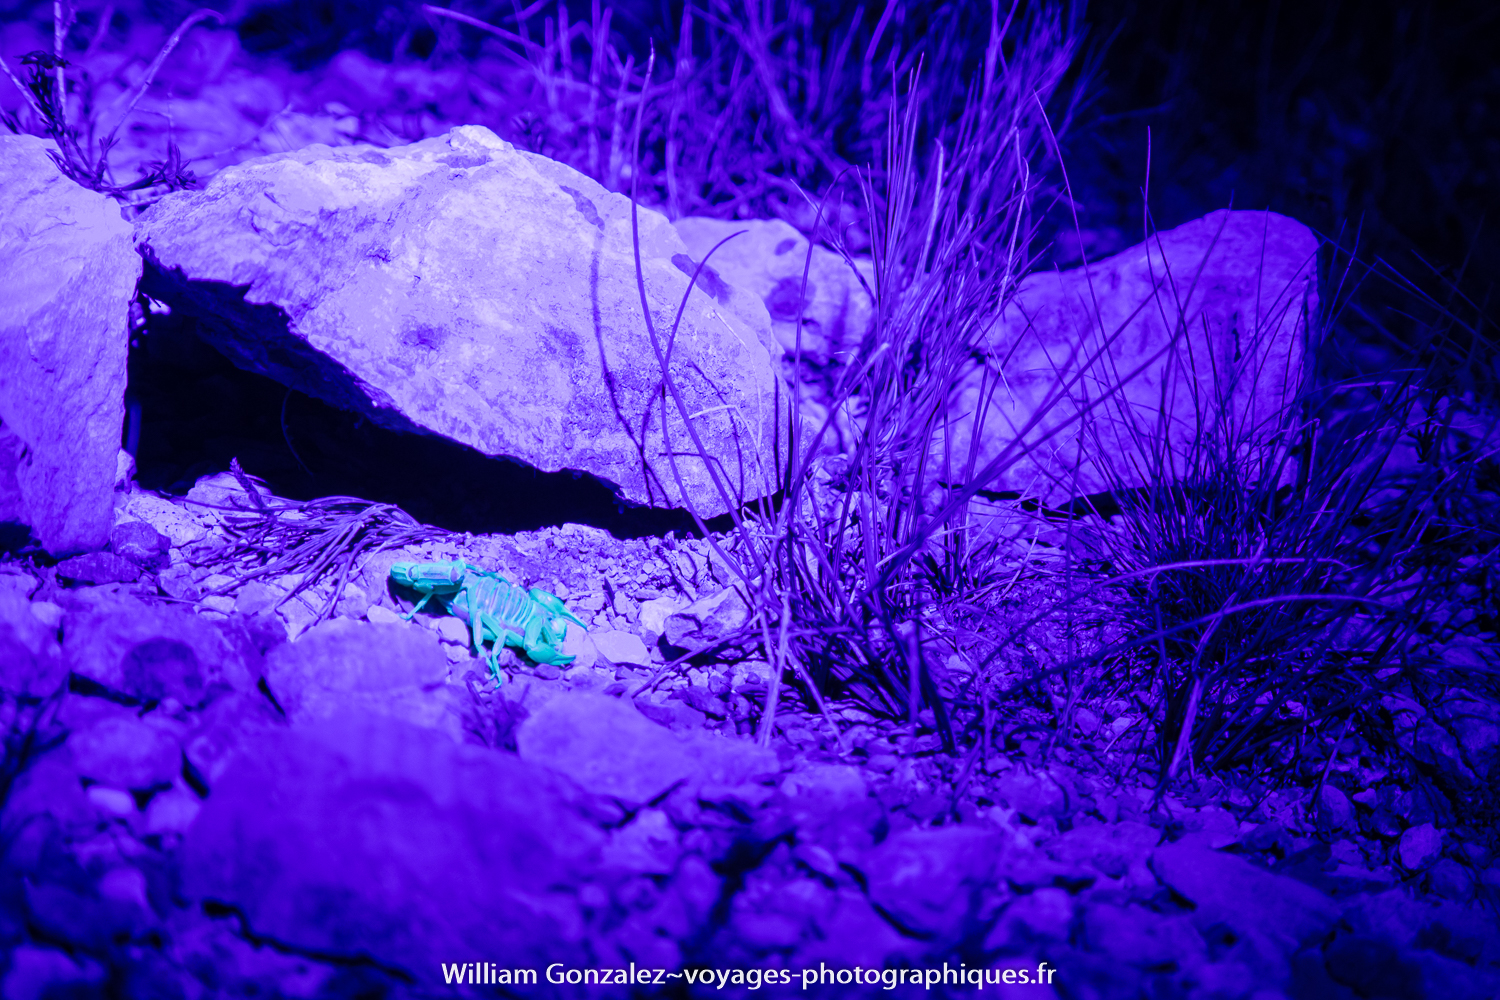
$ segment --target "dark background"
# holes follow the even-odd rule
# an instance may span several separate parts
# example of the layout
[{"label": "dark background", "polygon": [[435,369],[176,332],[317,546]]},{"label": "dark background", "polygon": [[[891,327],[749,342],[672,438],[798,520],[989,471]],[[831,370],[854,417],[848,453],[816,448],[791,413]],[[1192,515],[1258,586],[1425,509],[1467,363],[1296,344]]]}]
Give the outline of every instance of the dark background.
[{"label": "dark background", "polygon": [[[1500,198],[1500,6],[1483,0],[1323,2],[1309,4],[1096,0],[1083,9],[1088,35],[1079,70],[1085,106],[1061,144],[1086,253],[1097,257],[1140,241],[1146,225],[1142,202],[1150,150],[1149,208],[1152,226],[1165,230],[1223,207],[1272,210],[1294,217],[1372,266],[1381,261],[1457,320],[1453,333],[1488,365],[1493,333],[1491,292],[1500,266],[1500,231],[1487,215]],[[310,67],[353,44],[380,58],[425,55],[438,41],[404,7],[323,1],[243,6],[240,39],[251,51],[280,52],[295,65]],[[669,60],[683,4],[677,0],[627,0],[613,5],[616,44],[643,61],[653,38],[660,58]],[[1390,290],[1366,287],[1360,311],[1343,323],[1366,347],[1401,336],[1399,314],[1417,308]],[[1364,269],[1328,254],[1326,303]],[[844,1],[811,5],[818,24],[847,24],[859,5]],[[1043,261],[1066,266],[1078,261],[1078,239],[1066,236]],[[1054,210],[1046,235],[1074,227],[1070,209]],[[904,16],[916,24],[942,5],[907,5]],[[573,19],[588,20],[590,0],[568,0]],[[863,15],[872,28],[884,6],[872,2]],[[988,5],[970,1],[954,6],[987,15]],[[479,14],[505,5],[453,5]],[[1366,365],[1383,363],[1382,351],[1367,352]]]},{"label": "dark background", "polygon": [[[1223,207],[1273,210],[1294,217],[1371,264],[1381,261],[1453,314],[1459,347],[1475,347],[1477,364],[1492,361],[1495,277],[1500,271],[1500,219],[1485,218],[1500,201],[1500,62],[1495,58],[1500,6],[1479,2],[1420,4],[1388,0],[1360,3],[1142,3],[1108,0],[1089,5],[1095,42],[1109,41],[1098,79],[1097,98],[1064,148],[1085,225],[1120,228],[1130,244],[1141,238],[1141,199],[1149,128],[1151,160],[1150,209],[1154,223],[1163,230]],[[1340,320],[1348,332],[1372,347],[1381,340],[1378,324],[1401,336],[1398,313],[1416,306],[1388,282],[1375,279]],[[1328,254],[1324,301],[1332,300],[1346,262]]]}]

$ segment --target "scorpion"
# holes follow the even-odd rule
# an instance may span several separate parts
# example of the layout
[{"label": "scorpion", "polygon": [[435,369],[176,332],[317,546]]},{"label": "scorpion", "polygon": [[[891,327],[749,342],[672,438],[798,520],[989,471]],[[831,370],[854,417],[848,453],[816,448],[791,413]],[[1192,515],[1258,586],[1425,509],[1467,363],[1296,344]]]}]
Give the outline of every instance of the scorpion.
[{"label": "scorpion", "polygon": [[494,572],[483,570],[460,559],[449,562],[425,563],[398,562],[392,565],[389,574],[391,581],[424,594],[404,619],[409,621],[435,597],[447,611],[468,624],[473,654],[482,656],[484,642],[494,642],[486,662],[497,686],[505,681],[498,664],[498,653],[504,645],[522,650],[533,662],[564,666],[576,658],[560,652],[566,620],[586,629],[585,624],[566,609],[560,597],[538,588],[524,589]]}]

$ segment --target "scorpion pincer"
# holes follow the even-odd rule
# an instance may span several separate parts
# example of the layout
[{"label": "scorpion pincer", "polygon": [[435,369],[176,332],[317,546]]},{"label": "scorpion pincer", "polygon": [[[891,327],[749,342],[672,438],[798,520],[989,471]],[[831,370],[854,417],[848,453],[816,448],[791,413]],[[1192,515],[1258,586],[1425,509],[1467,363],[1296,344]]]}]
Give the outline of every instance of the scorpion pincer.
[{"label": "scorpion pincer", "polygon": [[435,597],[448,612],[468,624],[473,654],[484,655],[483,643],[494,643],[486,661],[497,685],[505,680],[498,666],[498,652],[504,645],[519,649],[534,662],[562,666],[569,664],[575,657],[560,653],[567,621],[586,629],[585,624],[566,609],[560,597],[538,588],[525,589],[509,582],[501,575],[475,567],[460,559],[448,562],[426,563],[395,562],[389,571],[390,580],[401,586],[415,590],[424,595],[404,618],[408,621]]}]

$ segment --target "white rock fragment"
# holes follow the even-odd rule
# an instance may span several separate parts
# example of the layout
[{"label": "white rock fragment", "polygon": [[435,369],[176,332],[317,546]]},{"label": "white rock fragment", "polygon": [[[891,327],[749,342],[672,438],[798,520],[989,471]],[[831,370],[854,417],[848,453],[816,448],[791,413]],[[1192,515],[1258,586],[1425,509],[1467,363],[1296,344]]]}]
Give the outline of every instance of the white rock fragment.
[{"label": "white rock fragment", "polygon": [[144,521],[170,540],[172,546],[179,549],[208,537],[208,529],[181,505],[152,493],[136,491],[132,493],[125,506],[124,519],[134,519]]},{"label": "white rock fragment", "polygon": [[468,626],[456,617],[448,615],[428,619],[427,623],[436,630],[444,641],[465,647],[470,644],[470,632]]},{"label": "white rock fragment", "polygon": [[672,597],[659,597],[642,603],[639,610],[639,619],[642,628],[658,635],[664,634],[666,630],[666,619],[672,614],[680,610],[685,606],[683,601]]},{"label": "white rock fragment", "polygon": [[574,657],[569,669],[593,668],[601,656],[592,634],[572,623],[567,622],[561,652],[565,655]]},{"label": "white rock fragment", "polygon": [[64,612],[60,606],[50,601],[38,601],[30,604],[30,613],[39,621],[48,628],[55,629],[61,621]]},{"label": "white rock fragment", "polygon": [[404,620],[401,615],[390,609],[380,605],[371,605],[366,612],[367,620],[375,624],[404,624]]},{"label": "white rock fragment", "polygon": [[728,587],[715,594],[702,598],[680,611],[670,614],[665,620],[665,635],[671,645],[687,649],[702,648],[722,640],[740,629],[749,618],[749,608],[734,588]]},{"label": "white rock fragment", "polygon": [[629,631],[607,629],[591,632],[590,637],[601,658],[615,666],[647,667],[651,662],[648,650],[640,637]]}]

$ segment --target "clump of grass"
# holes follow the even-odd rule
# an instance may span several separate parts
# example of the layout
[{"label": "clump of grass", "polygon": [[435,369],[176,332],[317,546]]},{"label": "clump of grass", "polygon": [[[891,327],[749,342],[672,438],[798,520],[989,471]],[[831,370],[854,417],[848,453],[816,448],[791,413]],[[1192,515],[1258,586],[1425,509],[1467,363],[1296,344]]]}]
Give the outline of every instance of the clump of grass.
[{"label": "clump of grass", "polygon": [[310,625],[315,625],[331,616],[359,564],[380,552],[443,539],[448,533],[422,524],[396,506],[335,495],[298,503],[261,492],[265,485],[246,474],[233,461],[231,470],[252,503],[248,506],[227,506],[187,501],[222,512],[227,541],[205,557],[218,571],[234,579],[203,596],[226,595],[252,581],[293,575],[299,578],[279,599],[275,608],[331,578],[332,586]]},{"label": "clump of grass", "polygon": [[[1280,784],[1323,785],[1336,759],[1360,746],[1413,781],[1448,785],[1449,800],[1481,831],[1496,812],[1497,799],[1439,769],[1392,726],[1391,695],[1432,703],[1453,684],[1493,701],[1497,687],[1494,671],[1446,661],[1444,651],[1461,636],[1493,644],[1496,622],[1481,613],[1476,600],[1496,563],[1496,421],[1453,422],[1495,389],[1472,381],[1472,334],[1449,336],[1455,313],[1428,301],[1433,317],[1410,352],[1425,363],[1378,378],[1312,387],[1282,405],[1279,427],[1235,426],[1224,399],[1199,400],[1196,436],[1184,447],[1174,448],[1162,422],[1144,425],[1129,407],[1116,407],[1109,417],[1127,425],[1150,458],[1145,489],[1132,488],[1130,473],[1097,448],[1121,506],[1114,529],[1097,534],[1081,590],[1110,592],[1125,635],[1104,649],[1061,665],[1058,671],[1084,676],[1084,687],[1107,685],[1149,694],[1151,727],[1142,727],[1138,748],[1156,759],[1160,792],[1183,771],[1195,776],[1235,772]],[[1355,290],[1341,287],[1312,334],[1330,331]]]},{"label": "clump of grass", "polygon": [[[1416,404],[1444,391],[1436,335],[1424,369],[1367,386],[1370,406],[1335,420],[1327,400],[1352,386],[1321,386],[1283,402],[1271,425],[1239,425],[1225,398],[1197,399],[1198,434],[1184,446],[1110,399],[1139,369],[1078,408],[1087,440],[1095,418],[1124,421],[1149,462],[1144,470],[1111,466],[1101,447],[1119,509],[1107,531],[1081,533],[1063,556],[1056,599],[1017,617],[1004,600],[1027,570],[1003,562],[996,544],[976,545],[967,504],[1006,462],[1043,442],[1030,437],[1041,412],[988,467],[943,450],[954,391],[984,320],[994,316],[1028,265],[1029,207],[1040,189],[1035,154],[1046,124],[1024,97],[1049,94],[1072,55],[1068,33],[1054,11],[1027,22],[1001,76],[982,77],[952,132],[924,118],[914,84],[888,107],[888,154],[882,168],[857,175],[876,266],[877,329],[834,385],[834,407],[854,418],[855,446],[836,470],[819,449],[827,427],[806,429],[790,417],[769,501],[735,522],[721,552],[756,611],[752,626],[775,667],[760,736],[773,727],[778,685],[785,677],[816,702],[850,697],[875,714],[935,730],[951,752],[963,738],[987,748],[996,703],[1038,693],[1059,678],[1065,698],[1056,710],[1064,738],[1073,708],[1098,689],[1129,690],[1152,709],[1136,749],[1154,757],[1162,780],[1240,770],[1286,782],[1325,781],[1335,751],[1346,736],[1400,754],[1380,699],[1403,684],[1434,691],[1444,630],[1434,627],[1459,585],[1489,567],[1494,521],[1472,502],[1489,445],[1467,441],[1460,465],[1429,466],[1402,492],[1381,477],[1381,458],[1412,434],[1424,454],[1456,442],[1442,424],[1416,419]],[[1027,636],[1063,620],[1053,634],[1096,633],[1091,649],[1057,654],[1049,665],[1023,652],[1018,678],[997,679],[994,663]],[[959,690],[932,659],[938,638],[980,662]],[[1074,354],[1044,409],[1078,390]],[[671,334],[652,331],[669,396]],[[1333,329],[1342,304],[1310,322],[1314,335]],[[923,145],[933,153],[924,175],[915,151]]]},{"label": "clump of grass", "polygon": [[[114,108],[103,110],[93,107],[92,89],[86,73],[73,91],[78,95],[79,116],[70,115],[68,68],[72,65],[65,56],[66,41],[78,14],[74,4],[54,0],[54,47],[52,52],[35,51],[20,58],[29,78],[23,83],[1,58],[0,68],[21,93],[31,113],[29,122],[7,113],[0,120],[12,133],[37,135],[52,139],[58,149],[47,151],[62,173],[78,184],[140,209],[172,191],[196,187],[198,181],[183,162],[175,142],[169,137],[165,159],[154,164],[135,181],[125,184],[116,182],[108,157],[116,143],[118,130],[131,115],[165,62],[187,31],[202,20],[212,18],[223,24],[223,16],[205,7],[188,15],[163,45],[138,84],[119,98]],[[98,136],[101,120],[123,107],[107,133]],[[107,20],[101,20],[100,37],[108,27]]]},{"label": "clump of grass", "polygon": [[[807,195],[825,198],[822,222],[862,253],[870,242],[862,197],[839,184],[859,171],[883,186],[885,129],[900,85],[913,80],[928,123],[952,124],[962,112],[971,79],[995,79],[1022,50],[1011,27],[1016,11],[1003,5],[810,5],[788,0],[758,0],[750,5],[710,0],[684,6],[668,39],[657,39],[650,53],[620,52],[611,11],[596,4],[587,23],[570,22],[566,4],[532,4],[522,11],[479,15],[424,3],[419,9],[436,27],[483,32],[501,43],[497,51],[531,78],[523,106],[500,131],[526,148],[566,163],[616,191],[632,190],[644,203],[663,207],[669,217],[786,218],[808,231],[819,221]],[[632,146],[631,118],[641,115],[640,136]],[[654,68],[649,81],[643,69],[648,60]],[[440,42],[439,52],[460,47]],[[929,70],[912,77],[919,63]]]},{"label": "clump of grass", "polygon": [[[989,320],[997,314],[1028,265],[1032,206],[1038,196],[1051,127],[1043,109],[1076,54],[1077,25],[1052,5],[1003,24],[994,5],[983,70],[973,81],[955,122],[929,103],[918,66],[889,108],[884,169],[860,172],[856,181],[874,243],[876,326],[834,386],[829,419],[814,429],[789,413],[765,500],[734,522],[733,544],[719,554],[739,577],[774,672],[759,736],[765,740],[773,726],[780,678],[793,676],[812,701],[849,697],[880,717],[906,719],[914,731],[926,709],[949,750],[955,747],[953,725],[932,670],[932,621],[971,613],[976,597],[1001,579],[996,548],[974,546],[966,519],[970,499],[1006,464],[1046,441],[1032,432],[1064,394],[1063,384],[1003,453],[979,469],[977,452],[944,452],[953,395]],[[828,471],[824,442],[836,414],[851,416],[856,438],[835,479]],[[672,333],[660,337],[646,316],[667,392],[692,430],[669,366]],[[722,489],[725,507],[738,512],[745,500]],[[831,242],[848,256],[849,248],[836,236]],[[924,171],[920,149],[932,150]],[[692,448],[708,459],[696,437]]]}]

